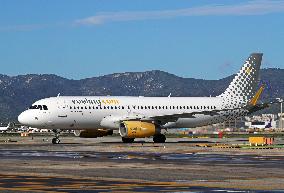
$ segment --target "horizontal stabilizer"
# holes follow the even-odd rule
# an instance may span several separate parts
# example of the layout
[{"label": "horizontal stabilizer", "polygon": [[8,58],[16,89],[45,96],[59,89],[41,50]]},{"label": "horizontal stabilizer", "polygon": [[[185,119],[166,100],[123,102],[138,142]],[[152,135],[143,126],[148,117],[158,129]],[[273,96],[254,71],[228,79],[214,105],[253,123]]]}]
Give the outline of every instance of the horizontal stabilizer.
[{"label": "horizontal stabilizer", "polygon": [[249,103],[251,103],[249,104],[254,106],[258,103],[257,102],[259,99],[264,89],[264,85],[262,85],[256,93]]}]

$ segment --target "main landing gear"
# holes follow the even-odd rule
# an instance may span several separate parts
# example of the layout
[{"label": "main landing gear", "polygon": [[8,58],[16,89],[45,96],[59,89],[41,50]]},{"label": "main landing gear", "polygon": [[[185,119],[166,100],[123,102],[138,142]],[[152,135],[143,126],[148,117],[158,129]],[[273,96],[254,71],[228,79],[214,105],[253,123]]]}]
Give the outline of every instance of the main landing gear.
[{"label": "main landing gear", "polygon": [[133,143],[135,138],[128,138],[122,137],[122,142],[125,143]]},{"label": "main landing gear", "polygon": [[[166,136],[163,134],[157,134],[153,136],[153,139],[154,143],[165,143],[166,139]],[[125,143],[133,143],[135,138],[128,138],[122,137],[122,142]]]},{"label": "main landing gear", "polygon": [[156,134],[158,135],[154,135],[153,138],[154,143],[165,143],[166,139],[166,136],[163,134]]},{"label": "main landing gear", "polygon": [[51,130],[54,132],[55,136],[52,140],[52,144],[59,144],[60,142],[59,136],[61,131],[62,130],[56,129]]}]

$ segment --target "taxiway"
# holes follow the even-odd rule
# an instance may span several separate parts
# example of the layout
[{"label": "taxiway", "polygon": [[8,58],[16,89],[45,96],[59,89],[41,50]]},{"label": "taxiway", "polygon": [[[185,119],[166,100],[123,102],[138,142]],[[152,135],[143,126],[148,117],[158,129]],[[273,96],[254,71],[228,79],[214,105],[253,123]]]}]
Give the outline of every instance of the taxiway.
[{"label": "taxiway", "polygon": [[[48,138],[40,137],[10,137],[10,142],[5,142],[4,137],[0,137],[0,183],[0,192],[8,191],[13,192],[23,191],[30,192],[107,192],[112,191],[135,192],[218,192],[240,192],[253,190],[257,192],[278,191],[284,191],[284,149],[277,148],[273,149],[225,149],[201,146],[197,146],[201,144],[215,144],[216,142],[229,144],[246,143],[246,139],[235,138],[231,139],[211,139],[169,138],[167,143],[161,144],[153,144],[150,139],[142,140],[132,144],[122,144],[119,137],[109,137],[94,139],[86,139],[71,137],[62,137],[62,144],[52,145]],[[277,144],[284,144],[283,139],[276,139]]]}]

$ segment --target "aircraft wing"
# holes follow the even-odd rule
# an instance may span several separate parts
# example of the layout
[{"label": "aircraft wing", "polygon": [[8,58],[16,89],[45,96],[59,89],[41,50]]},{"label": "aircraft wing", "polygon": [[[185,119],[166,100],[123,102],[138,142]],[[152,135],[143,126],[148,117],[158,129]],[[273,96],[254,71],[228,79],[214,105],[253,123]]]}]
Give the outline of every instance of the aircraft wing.
[{"label": "aircraft wing", "polygon": [[227,111],[231,111],[234,110],[239,109],[241,108],[237,108],[233,109],[228,109],[216,110],[208,111],[208,110],[192,112],[188,113],[187,112],[175,114],[156,115],[154,116],[146,116],[142,115],[130,116],[124,118],[120,121],[138,121],[153,122],[153,121],[160,124],[164,124],[170,122],[174,122],[178,120],[180,118],[195,118],[197,114],[198,115],[207,115],[212,116],[219,115]]},{"label": "aircraft wing", "polygon": [[155,122],[159,124],[164,124],[170,122],[175,122],[180,118],[195,118],[195,115],[208,115],[212,116],[224,114],[227,112],[231,112],[237,110],[243,110],[249,114],[269,107],[273,104],[275,104],[283,102],[283,100],[279,98],[269,102],[259,104],[257,103],[264,89],[264,85],[262,85],[253,98],[245,105],[240,107],[234,108],[229,108],[217,110],[213,110],[209,111],[208,110],[192,112],[188,113],[184,112],[184,113],[173,114],[163,115],[152,116],[138,115],[134,116],[126,117],[122,121],[132,121],[136,120],[150,122]]},{"label": "aircraft wing", "polygon": [[278,100],[274,100],[266,103],[256,104],[248,104],[244,106],[236,108],[229,108],[217,110],[208,111],[208,110],[192,112],[188,113],[184,112],[185,113],[171,114],[153,116],[149,116],[139,115],[126,117],[121,121],[138,121],[136,120],[148,122],[153,122],[153,121],[160,124],[164,124],[170,122],[175,122],[180,118],[195,118],[197,114],[198,115],[207,115],[212,116],[219,115],[223,114],[227,112],[231,112],[237,110],[241,110],[241,109],[245,111],[249,114],[258,111],[269,107],[273,104],[276,104],[281,102]]},{"label": "aircraft wing", "polygon": [[[276,104],[281,102],[277,100],[276,100],[265,103],[250,105],[252,104],[249,104],[242,107],[234,108],[230,108],[218,110],[206,111],[202,111],[187,113],[183,113],[166,115],[162,115],[149,117],[150,120],[154,120],[163,123],[170,122],[174,122],[178,120],[180,118],[195,118],[195,115],[208,115],[212,116],[219,115],[223,114],[227,112],[231,112],[237,110],[241,110],[247,111],[248,114],[270,107],[272,104]],[[145,117],[144,120],[147,120]]]},{"label": "aircraft wing", "polygon": [[199,115],[197,114],[204,115],[211,115],[209,116],[219,115],[219,112],[221,112],[217,110],[214,110],[210,111],[200,111],[188,113],[171,114],[167,115],[163,115],[153,116],[149,117],[150,119],[158,121],[163,123],[170,122],[174,122],[178,120],[180,118],[195,118],[195,115]]}]

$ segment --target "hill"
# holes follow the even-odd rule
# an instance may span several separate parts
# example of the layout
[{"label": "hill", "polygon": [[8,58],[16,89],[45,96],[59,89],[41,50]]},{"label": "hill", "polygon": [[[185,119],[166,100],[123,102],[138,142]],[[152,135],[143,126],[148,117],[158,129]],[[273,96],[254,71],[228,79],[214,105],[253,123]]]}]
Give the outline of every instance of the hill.
[{"label": "hill", "polygon": [[[215,96],[223,92],[233,78],[233,75],[219,80],[206,80],[190,78],[184,78],[162,71],[155,70],[153,71],[118,73],[97,77],[90,78],[79,80],[71,80],[50,74],[45,74],[41,75],[35,74],[12,76],[0,75],[0,118],[1,122],[6,122],[9,120],[17,120],[17,115],[37,100],[48,97],[60,95],[70,96],[73,95],[95,95],[99,96],[106,95],[121,96],[125,95],[136,96],[168,96],[170,92],[172,96]],[[279,97],[284,97],[284,69],[261,69],[261,80],[267,84],[267,89],[263,96],[263,100]],[[277,111],[277,106],[268,111]]]}]

